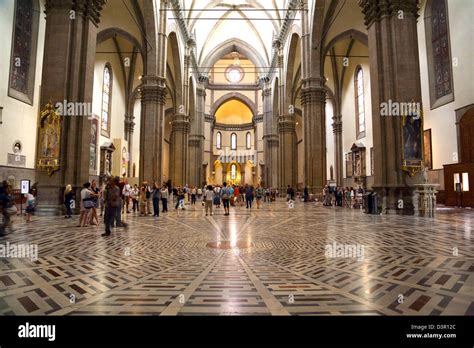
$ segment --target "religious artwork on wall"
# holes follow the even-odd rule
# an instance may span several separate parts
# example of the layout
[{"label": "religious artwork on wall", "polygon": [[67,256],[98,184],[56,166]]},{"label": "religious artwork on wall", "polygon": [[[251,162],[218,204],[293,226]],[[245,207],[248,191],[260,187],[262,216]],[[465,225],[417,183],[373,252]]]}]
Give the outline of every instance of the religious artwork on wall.
[{"label": "religious artwork on wall", "polygon": [[423,128],[422,115],[421,114],[414,114],[403,117],[402,126],[403,162],[402,167],[411,177],[422,169],[423,161],[423,144],[422,140],[423,132]]},{"label": "religious artwork on wall", "polygon": [[39,10],[37,0],[16,0],[15,4],[14,27],[13,32],[12,49],[10,67],[9,86],[8,95],[31,105],[33,104],[34,81],[38,30],[39,16]]},{"label": "religious artwork on wall", "polygon": [[97,165],[97,158],[98,138],[99,120],[97,115],[93,115],[91,119],[91,124],[90,145],[89,168],[92,173],[96,175]]},{"label": "religious artwork on wall", "polygon": [[60,169],[60,149],[61,127],[61,116],[52,104],[48,103],[40,114],[38,144],[37,165],[38,170],[46,170],[50,176],[56,171]]},{"label": "religious artwork on wall", "polygon": [[365,146],[361,143],[355,143],[351,148],[352,159],[353,169],[353,176],[357,178],[366,176],[366,167],[365,163],[366,159],[365,150]]},{"label": "religious artwork on wall", "polygon": [[424,131],[424,163],[425,167],[429,169],[433,169],[432,160],[432,146],[431,133],[431,129],[429,129]]},{"label": "religious artwork on wall", "polygon": [[348,177],[348,178],[353,176],[353,170],[352,153],[348,153],[345,155],[346,171],[346,177]]}]

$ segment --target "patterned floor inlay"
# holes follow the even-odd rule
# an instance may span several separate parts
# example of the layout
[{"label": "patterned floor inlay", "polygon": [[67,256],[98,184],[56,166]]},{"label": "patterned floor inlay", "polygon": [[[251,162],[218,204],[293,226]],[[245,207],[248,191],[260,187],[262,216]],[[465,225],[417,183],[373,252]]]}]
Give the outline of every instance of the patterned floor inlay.
[{"label": "patterned floor inlay", "polygon": [[474,245],[473,240],[474,212],[467,210],[441,209],[434,219],[405,216],[371,216],[355,210],[298,203],[291,209],[282,201],[264,205],[260,210],[232,207],[230,216],[223,216],[223,209],[216,209],[214,216],[206,216],[200,205],[162,215],[158,218],[147,217],[143,218],[127,214],[128,230],[116,229],[109,238],[100,237],[103,227],[76,228],[77,219],[36,217],[33,223],[27,224],[15,218],[15,233],[0,238],[0,250],[13,246],[37,246],[38,258],[0,255],[0,315],[332,315],[474,315]]}]

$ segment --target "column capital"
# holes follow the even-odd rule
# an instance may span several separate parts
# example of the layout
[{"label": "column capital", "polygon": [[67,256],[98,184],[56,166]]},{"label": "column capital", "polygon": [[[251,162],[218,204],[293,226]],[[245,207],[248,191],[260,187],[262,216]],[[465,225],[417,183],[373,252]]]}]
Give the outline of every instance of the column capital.
[{"label": "column capital", "polygon": [[206,97],[206,91],[204,87],[198,87],[197,86],[196,91],[197,96]]},{"label": "column capital", "polygon": [[333,119],[334,121],[332,125],[333,129],[333,133],[336,134],[342,134],[342,115],[337,115],[333,117]]},{"label": "column capital", "polygon": [[269,147],[277,147],[279,144],[279,135],[277,134],[269,134],[263,136],[263,140],[266,141]]},{"label": "column capital", "polygon": [[68,11],[68,12],[72,10],[82,15],[90,20],[94,25],[98,26],[101,12],[104,5],[106,4],[107,0],[47,0],[45,6],[46,12],[47,14],[52,11]]},{"label": "column capital", "polygon": [[326,89],[323,87],[318,87],[312,86],[310,87],[306,87],[301,89],[301,93],[300,91],[302,105],[305,105],[313,103],[324,103],[326,99]]},{"label": "column capital", "polygon": [[385,17],[399,16],[401,14],[404,16],[410,15],[417,19],[419,7],[418,9],[419,0],[359,0],[359,6],[362,7],[362,13],[364,14],[365,22],[366,27],[368,28],[375,22]]},{"label": "column capital", "polygon": [[135,124],[133,121],[133,115],[131,116],[127,116],[126,114],[124,122],[124,127],[125,133],[130,133],[131,135],[134,131],[134,128]]},{"label": "column capital", "polygon": [[172,131],[179,131],[183,132],[188,133],[190,128],[189,117],[189,116],[182,114],[178,114],[174,115],[171,122],[172,126]]},{"label": "column capital", "polygon": [[166,96],[167,92],[166,87],[154,84],[150,85],[146,84],[148,85],[142,85],[140,88],[142,103],[155,102],[164,105],[166,102]]},{"label": "column capital", "polygon": [[287,114],[285,115],[280,115],[278,119],[278,129],[279,133],[287,132],[291,132],[296,130],[296,120],[294,115]]}]

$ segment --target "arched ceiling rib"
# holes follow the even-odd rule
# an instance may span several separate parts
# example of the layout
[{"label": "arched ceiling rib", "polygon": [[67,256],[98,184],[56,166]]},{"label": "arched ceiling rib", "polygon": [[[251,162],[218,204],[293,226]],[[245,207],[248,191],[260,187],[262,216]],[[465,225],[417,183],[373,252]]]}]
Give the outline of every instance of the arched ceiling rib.
[{"label": "arched ceiling rib", "polygon": [[272,39],[280,30],[289,0],[182,0],[182,4],[189,31],[194,35],[196,42],[196,56],[200,57],[198,64],[202,64],[206,56],[224,42],[234,39],[242,41],[255,48],[268,66],[272,55]]}]

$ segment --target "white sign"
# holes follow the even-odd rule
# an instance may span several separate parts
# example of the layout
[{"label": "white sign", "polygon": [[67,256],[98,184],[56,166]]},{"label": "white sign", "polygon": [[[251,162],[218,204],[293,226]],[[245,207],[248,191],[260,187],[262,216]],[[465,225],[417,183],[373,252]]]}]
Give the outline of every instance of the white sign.
[{"label": "white sign", "polygon": [[30,180],[21,180],[21,194],[28,194],[30,189]]}]

